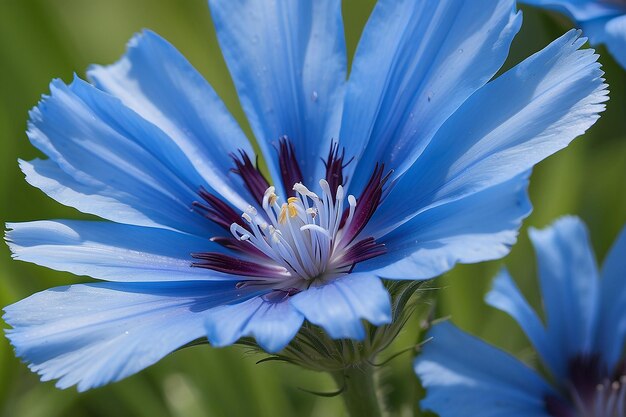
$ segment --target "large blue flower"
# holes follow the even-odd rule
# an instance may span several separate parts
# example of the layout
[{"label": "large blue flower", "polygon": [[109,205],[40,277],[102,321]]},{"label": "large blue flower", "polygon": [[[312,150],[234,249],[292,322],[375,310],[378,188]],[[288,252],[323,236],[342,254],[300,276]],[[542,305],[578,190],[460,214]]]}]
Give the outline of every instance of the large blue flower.
[{"label": "large blue flower", "polygon": [[486,300],[491,305],[511,315],[519,324],[531,341],[552,378],[550,383],[511,356],[463,332],[447,322],[435,325],[430,332],[433,341],[425,345],[423,353],[416,360],[415,369],[427,390],[427,396],[422,405],[444,417],[486,416],[493,417],[625,417],[626,411],[626,227],[621,233],[605,261],[602,270],[598,271],[585,226],[578,218],[566,217],[545,230],[531,230],[530,235],[536,250],[546,321],[545,325],[520,292],[505,269],[499,274]]},{"label": "large blue flower", "polygon": [[46,380],[58,378],[59,388],[76,384],[82,390],[125,377],[153,363],[171,351],[202,336],[218,347],[250,335],[268,352],[278,352],[290,342],[305,319],[325,329],[332,338],[364,338],[363,318],[376,326],[391,322],[390,298],[380,279],[428,279],[447,271],[457,262],[468,263],[503,257],[514,242],[521,221],[531,211],[525,188],[531,166],[562,148],[596,122],[608,96],[594,51],[580,49],[585,41],[573,30],[494,81],[522,20],[512,0],[498,0],[485,7],[483,0],[380,0],[365,29],[348,80],[340,0],[293,1],[213,0],[209,1],[222,49],[269,173],[266,177],[257,167],[252,146],[210,86],[172,46],[151,31],[132,38],[126,56],[112,66],[89,69],[90,84],[77,78],[69,85],[53,80],[50,94],[31,113],[28,138],[50,158],[20,163],[28,182],[60,202],[109,221],[43,221],[9,225],[8,240],[15,258],[109,282],[57,288],[38,293],[5,309],[10,338],[20,356]]},{"label": "large blue flower", "polygon": [[580,26],[593,45],[605,44],[607,48],[621,66],[626,68],[626,0],[519,0],[525,3],[558,11],[565,14]]}]

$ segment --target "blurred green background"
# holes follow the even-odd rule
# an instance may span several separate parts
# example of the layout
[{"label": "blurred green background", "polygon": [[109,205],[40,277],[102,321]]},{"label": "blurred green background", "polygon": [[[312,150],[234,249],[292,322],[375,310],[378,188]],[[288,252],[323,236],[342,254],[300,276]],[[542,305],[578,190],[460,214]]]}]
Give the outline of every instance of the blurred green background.
[{"label": "blurred green background", "polygon": [[[205,0],[112,0],[102,1],[68,0],[0,0],[0,220],[9,221],[81,217],[80,213],[56,203],[25,183],[16,163],[17,158],[31,159],[37,155],[24,134],[28,111],[48,89],[49,80],[57,76],[69,82],[74,71],[82,76],[89,63],[112,63],[123,53],[126,41],[141,28],[151,28],[172,42],[206,77],[240,120],[242,113],[216,41]],[[119,383],[79,395],[74,389],[56,390],[52,382],[43,383],[15,358],[8,342],[3,337],[0,341],[0,416],[22,417],[93,416],[199,417],[204,416],[340,416],[344,414],[340,398],[319,398],[298,388],[331,392],[335,387],[330,377],[278,363],[255,364],[261,357],[240,348],[214,349],[202,346],[175,353],[147,370]],[[579,214],[590,226],[597,254],[601,260],[626,219],[626,73],[600,48],[607,79],[612,88],[608,110],[586,137],[540,165],[533,174],[531,190],[535,211],[525,224],[542,227],[565,213]],[[457,325],[485,338],[532,363],[535,359],[525,338],[509,317],[485,306],[482,299],[495,272],[504,262],[459,267],[434,283],[438,290],[437,315],[452,316]],[[32,293],[52,286],[85,281],[86,279],[11,260],[7,247],[0,245],[0,305],[5,306]],[[524,26],[514,45],[506,68],[535,52],[572,26],[562,18],[526,8]],[[412,415],[412,405],[401,407],[402,401],[415,404],[418,385],[411,371],[411,354],[404,354],[392,362],[393,369],[385,375],[391,403],[398,415]],[[519,243],[505,261],[525,293],[539,306],[535,274],[535,261],[524,228]],[[349,52],[351,56],[375,0],[344,0],[344,14]],[[419,320],[414,319],[391,350],[399,350],[415,342]]]}]

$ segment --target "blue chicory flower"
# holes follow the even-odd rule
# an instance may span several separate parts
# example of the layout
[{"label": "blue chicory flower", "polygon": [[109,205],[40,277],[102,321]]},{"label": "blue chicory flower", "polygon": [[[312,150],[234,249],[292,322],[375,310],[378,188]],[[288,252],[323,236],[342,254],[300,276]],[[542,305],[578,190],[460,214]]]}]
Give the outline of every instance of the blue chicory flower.
[{"label": "blue chicory flower", "polygon": [[564,14],[574,21],[582,29],[592,45],[604,44],[616,60],[622,67],[626,68],[626,0],[521,0],[525,3],[557,11]]},{"label": "blue chicory flower", "polygon": [[430,331],[431,341],[416,360],[415,369],[427,390],[427,396],[422,403],[423,407],[437,412],[441,417],[463,417],[473,415],[496,417],[626,417],[626,297],[626,227],[621,233],[605,261],[602,270],[598,271],[585,226],[578,218],[565,217],[543,230],[531,230],[530,235],[536,251],[546,321],[545,326],[504,269],[496,278],[493,288],[486,298],[487,303],[509,314],[515,319],[531,341],[552,378],[546,380],[511,356],[463,332],[448,322],[437,324]]},{"label": "blue chicory flower", "polygon": [[76,77],[69,85],[53,80],[50,93],[30,114],[28,137],[49,159],[19,162],[28,182],[60,202],[108,221],[44,221],[10,224],[7,239],[16,259],[107,281],[45,290],[4,309],[15,352],[46,380],[59,379],[57,386],[87,389],[133,374],[187,343],[205,336],[213,346],[226,346],[250,335],[268,352],[278,352],[288,344],[306,320],[323,328],[333,338],[364,339],[363,318],[376,326],[391,322],[390,297],[380,278],[426,280],[447,271],[457,262],[470,263],[503,257],[515,241],[518,228],[531,209],[526,190],[530,167],[563,147],[595,123],[608,95],[594,51],[580,49],[586,40],[573,30],[493,81],[522,22],[513,0],[498,0],[485,7],[482,0],[413,1],[379,0],[365,29],[348,79],[340,0],[295,1],[213,0],[209,2],[222,50],[270,175],[259,171],[252,146],[211,87],[171,45],[149,30],[131,39],[126,55],[114,65],[91,67],[88,83]]}]

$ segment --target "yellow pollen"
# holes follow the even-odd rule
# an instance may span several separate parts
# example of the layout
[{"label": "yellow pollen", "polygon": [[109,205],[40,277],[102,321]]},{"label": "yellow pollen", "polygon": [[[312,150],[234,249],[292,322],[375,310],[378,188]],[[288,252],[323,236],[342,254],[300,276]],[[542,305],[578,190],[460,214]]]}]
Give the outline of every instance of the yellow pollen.
[{"label": "yellow pollen", "polygon": [[289,204],[288,206],[289,216],[293,218],[297,216],[297,208],[295,204]]},{"label": "yellow pollen", "polygon": [[272,206],[276,203],[277,199],[278,198],[276,194],[272,193],[271,193],[268,200],[269,205]]},{"label": "yellow pollen", "polygon": [[287,207],[288,207],[286,203],[283,203],[279,214],[278,221],[281,224],[286,224],[287,218]]},{"label": "yellow pollen", "polygon": [[291,197],[288,199],[288,203],[284,203],[281,207],[281,210],[279,214],[278,220],[280,224],[285,224],[287,220],[287,215],[292,218],[297,217],[298,212],[296,202],[299,200],[295,197]]}]

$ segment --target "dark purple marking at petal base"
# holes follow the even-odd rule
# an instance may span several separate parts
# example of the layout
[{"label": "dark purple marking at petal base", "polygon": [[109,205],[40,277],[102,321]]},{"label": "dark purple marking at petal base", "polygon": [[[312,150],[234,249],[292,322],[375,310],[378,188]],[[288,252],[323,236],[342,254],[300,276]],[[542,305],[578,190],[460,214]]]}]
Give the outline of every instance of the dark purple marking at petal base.
[{"label": "dark purple marking at petal base", "polygon": [[341,266],[349,266],[354,267],[355,264],[381,255],[386,253],[385,245],[377,243],[373,237],[368,237],[361,240],[349,247],[344,255],[341,259],[345,264]]},{"label": "dark purple marking at petal base", "polygon": [[325,178],[329,185],[332,192],[333,202],[335,199],[335,195],[339,185],[344,185],[346,179],[343,175],[343,170],[351,163],[354,158],[352,158],[346,162],[344,162],[345,158],[345,148],[342,148],[341,153],[339,153],[339,146],[337,142],[332,142],[326,161],[322,159],[326,170]]},{"label": "dark purple marking at petal base", "polygon": [[258,155],[257,157],[256,164],[253,164],[251,160],[243,150],[239,150],[239,156],[234,153],[230,155],[234,162],[235,166],[231,171],[241,177],[250,193],[259,205],[262,205],[262,203],[265,191],[269,188],[269,183],[258,168]]},{"label": "dark purple marking at petal base", "polygon": [[216,243],[225,248],[241,253],[246,254],[250,256],[257,257],[265,259],[270,259],[259,250],[248,242],[246,241],[241,241],[233,237],[225,237],[217,236],[210,239],[212,242]]},{"label": "dark purple marking at petal base", "polygon": [[[343,238],[348,242],[352,242],[363,229],[369,221],[380,204],[382,198],[385,185],[393,171],[389,171],[384,176],[384,164],[377,164],[370,178],[361,195],[357,201],[352,221],[348,226]],[[343,218],[347,218],[348,213],[346,212]],[[346,221],[342,219],[342,226]]]},{"label": "dark purple marking at petal base", "polygon": [[247,225],[242,220],[240,215],[229,205],[216,196],[210,193],[205,188],[201,188],[198,192],[199,195],[207,204],[196,201],[192,202],[192,206],[205,217],[210,220],[219,225],[225,229],[230,231],[231,224],[236,223],[247,229]]},{"label": "dark purple marking at petal base", "polygon": [[289,196],[294,196],[295,192],[292,188],[295,183],[302,183],[303,179],[302,175],[295,153],[295,148],[287,136],[284,136],[279,139],[279,146],[278,150],[279,156],[279,163],[282,180],[286,191]]},{"label": "dark purple marking at petal base", "polygon": [[264,265],[219,253],[213,252],[207,252],[203,253],[191,253],[192,257],[202,261],[192,263],[192,266],[241,276],[273,278],[278,277],[285,274],[285,269],[281,267],[275,266]]},{"label": "dark purple marking at petal base", "polygon": [[545,404],[546,410],[551,416],[558,417],[577,417],[576,410],[566,401],[561,398],[556,396],[550,395],[545,398]]}]

